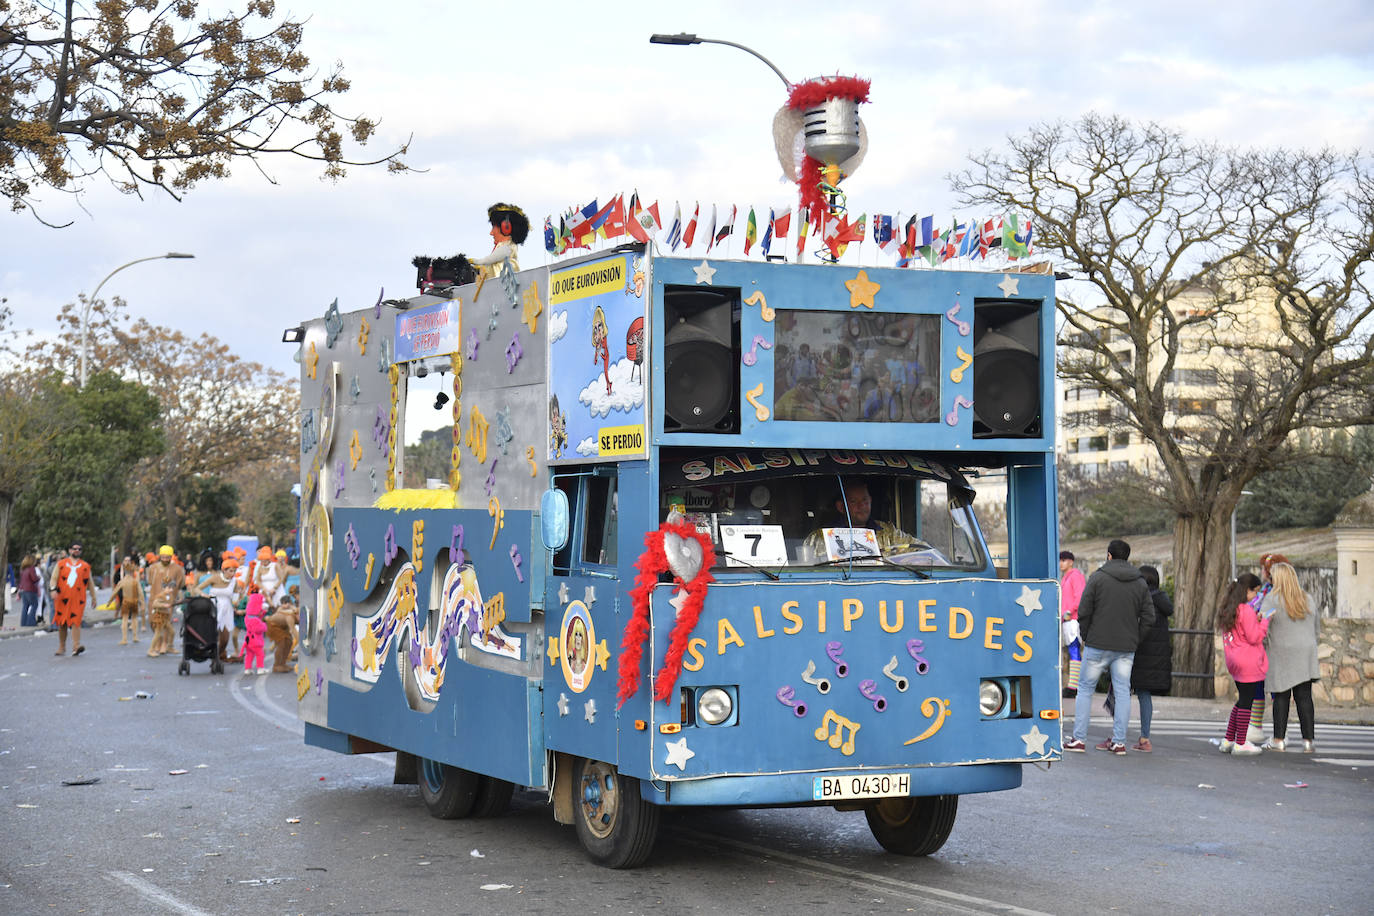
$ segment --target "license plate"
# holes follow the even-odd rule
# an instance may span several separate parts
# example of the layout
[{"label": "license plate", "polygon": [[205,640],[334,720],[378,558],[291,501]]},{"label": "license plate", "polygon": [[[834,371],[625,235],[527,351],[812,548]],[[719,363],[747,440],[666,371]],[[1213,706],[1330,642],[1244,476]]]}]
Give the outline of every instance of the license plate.
[{"label": "license plate", "polygon": [[910,794],[910,775],[906,773],[866,773],[832,776],[818,776],[813,779],[813,799],[819,801],[843,800],[865,798],[906,796]]}]

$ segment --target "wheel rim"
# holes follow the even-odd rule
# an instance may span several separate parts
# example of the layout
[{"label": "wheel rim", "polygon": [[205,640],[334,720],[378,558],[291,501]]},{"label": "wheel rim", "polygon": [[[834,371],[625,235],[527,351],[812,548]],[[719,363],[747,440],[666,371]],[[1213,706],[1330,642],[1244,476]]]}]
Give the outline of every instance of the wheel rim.
[{"label": "wheel rim", "polygon": [[610,836],[615,826],[618,814],[619,800],[615,770],[610,765],[599,762],[589,762],[584,768],[580,786],[581,802],[580,807],[583,821],[594,836],[603,839]]},{"label": "wheel rim", "polygon": [[443,790],[443,779],[442,764],[427,758],[422,758],[420,762],[420,775],[428,789],[436,794]]},{"label": "wheel rim", "polygon": [[892,827],[897,827],[905,824],[911,819],[916,807],[914,799],[897,797],[883,799],[874,806],[874,811],[878,818],[885,824]]}]

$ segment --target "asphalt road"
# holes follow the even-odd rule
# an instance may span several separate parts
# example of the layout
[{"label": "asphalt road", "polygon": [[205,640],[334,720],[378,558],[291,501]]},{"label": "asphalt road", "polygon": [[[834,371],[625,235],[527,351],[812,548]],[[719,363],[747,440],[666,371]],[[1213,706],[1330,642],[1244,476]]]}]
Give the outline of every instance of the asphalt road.
[{"label": "asphalt road", "polygon": [[[390,755],[346,757],[304,746],[294,716],[294,676],[211,676],[205,663],[178,678],[175,656],[148,659],[140,646],[118,647],[116,628],[86,630],[87,654],[55,659],[53,636],[0,640],[0,912],[7,913],[656,913],[1211,913],[1341,914],[1373,911],[1368,850],[1374,847],[1374,728],[1318,725],[1319,755],[1275,754],[1236,760],[1214,750],[1215,723],[1157,720],[1153,755],[1072,754],[1049,769],[1028,768],[1021,790],[962,798],[955,830],[944,849],[926,860],[886,855],[871,837],[861,814],[819,809],[669,811],[653,858],[637,871],[606,871],[587,862],[570,827],[558,826],[540,793],[518,792],[508,814],[488,820],[440,821],[429,818],[414,786],[393,786]],[[1106,722],[1093,721],[1093,742],[1107,734]]]}]

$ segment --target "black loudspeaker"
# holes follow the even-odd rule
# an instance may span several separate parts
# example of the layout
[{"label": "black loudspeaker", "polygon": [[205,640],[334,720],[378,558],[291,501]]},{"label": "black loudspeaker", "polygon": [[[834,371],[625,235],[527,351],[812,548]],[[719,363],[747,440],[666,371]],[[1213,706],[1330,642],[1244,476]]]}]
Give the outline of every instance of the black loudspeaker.
[{"label": "black loudspeaker", "polygon": [[1041,302],[1035,301],[998,300],[975,300],[973,362],[974,413],[973,436],[977,438],[1014,438],[1037,437],[1042,434]]},{"label": "black loudspeaker", "polygon": [[737,433],[739,429],[739,353],[740,291],[736,288],[710,288],[683,286],[667,286],[664,292],[665,335],[664,340],[664,431]]}]

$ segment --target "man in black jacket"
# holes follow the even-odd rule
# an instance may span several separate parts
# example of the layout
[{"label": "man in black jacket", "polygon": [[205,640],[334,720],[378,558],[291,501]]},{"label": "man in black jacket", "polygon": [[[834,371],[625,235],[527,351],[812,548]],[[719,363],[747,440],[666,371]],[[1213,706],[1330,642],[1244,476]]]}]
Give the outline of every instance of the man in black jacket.
[{"label": "man in black jacket", "polygon": [[1113,713],[1112,737],[1097,745],[1097,749],[1124,756],[1130,705],[1130,680],[1135,650],[1142,636],[1154,622],[1154,609],[1147,586],[1137,567],[1129,563],[1130,547],[1124,540],[1113,539],[1108,546],[1108,561],[1090,576],[1079,606],[1078,615],[1081,637],[1084,644],[1082,674],[1076,702],[1073,735],[1062,743],[1065,751],[1084,752],[1094,687],[1103,670],[1109,668],[1117,701]]}]

